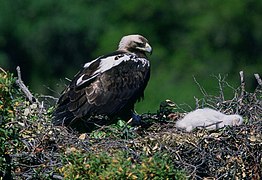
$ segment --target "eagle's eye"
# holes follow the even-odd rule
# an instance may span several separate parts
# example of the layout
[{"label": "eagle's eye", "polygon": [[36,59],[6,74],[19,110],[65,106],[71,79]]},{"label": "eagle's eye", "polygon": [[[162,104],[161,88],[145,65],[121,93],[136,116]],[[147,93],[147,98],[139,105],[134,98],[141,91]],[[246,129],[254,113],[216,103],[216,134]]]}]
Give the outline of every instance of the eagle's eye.
[{"label": "eagle's eye", "polygon": [[137,46],[140,47],[144,47],[145,46],[144,43],[140,42],[136,42]]}]

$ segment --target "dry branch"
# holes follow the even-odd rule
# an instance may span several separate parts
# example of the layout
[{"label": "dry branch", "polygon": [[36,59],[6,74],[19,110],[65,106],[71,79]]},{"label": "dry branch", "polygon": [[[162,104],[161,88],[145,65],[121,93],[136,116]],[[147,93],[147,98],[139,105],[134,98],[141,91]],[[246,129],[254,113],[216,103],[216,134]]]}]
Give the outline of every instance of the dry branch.
[{"label": "dry branch", "polygon": [[17,70],[18,80],[17,78],[16,83],[25,95],[30,102],[32,103],[36,103],[38,106],[38,107],[42,108],[44,106],[38,101],[39,100],[35,98],[26,86],[22,80],[20,67],[18,65],[16,69]]},{"label": "dry branch", "polygon": [[243,98],[244,97],[245,87],[244,75],[243,71],[241,71],[239,72],[240,76],[240,81],[241,85],[240,83],[241,89],[241,98]]},{"label": "dry branch", "polygon": [[254,74],[255,77],[259,85],[262,86],[262,81],[259,75],[260,74]]},{"label": "dry branch", "polygon": [[31,103],[33,103],[37,102],[37,99],[36,99],[25,85],[22,80],[21,75],[21,71],[19,66],[18,65],[16,69],[17,71],[18,79],[16,81],[17,84],[22,91]]},{"label": "dry branch", "polygon": [[4,69],[0,67],[0,69],[4,74],[8,74],[7,73]]}]

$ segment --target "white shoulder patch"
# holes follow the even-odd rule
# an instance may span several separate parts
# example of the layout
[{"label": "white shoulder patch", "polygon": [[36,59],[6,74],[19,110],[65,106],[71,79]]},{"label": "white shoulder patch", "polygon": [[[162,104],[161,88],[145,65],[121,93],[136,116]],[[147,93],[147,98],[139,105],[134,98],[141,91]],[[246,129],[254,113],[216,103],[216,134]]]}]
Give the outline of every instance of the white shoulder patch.
[{"label": "white shoulder patch", "polygon": [[98,74],[94,75],[93,74],[90,78],[83,80],[83,77],[86,75],[84,74],[80,76],[77,80],[76,85],[79,86],[80,86],[85,83],[95,78]]},{"label": "white shoulder patch", "polygon": [[143,58],[136,58],[138,57],[134,54],[117,54],[119,55],[109,56],[104,58],[100,58],[100,57],[92,61],[85,64],[84,63],[84,68],[89,68],[90,65],[99,59],[100,59],[100,63],[98,69],[95,71],[93,73],[90,77],[90,78],[83,80],[84,75],[80,76],[81,77],[77,80],[76,85],[79,86],[87,82],[96,77],[100,74],[114,67],[119,65],[120,63],[128,61],[141,62],[143,67],[145,66],[149,66],[149,62],[147,59]]},{"label": "white shoulder patch", "polygon": [[139,58],[134,54],[121,54],[119,55],[111,56],[101,59],[101,61],[99,67],[95,73],[102,73],[114,67],[119,65],[120,63],[129,61],[140,62],[138,61],[142,62],[142,66],[149,65],[149,61],[147,59],[143,58]]},{"label": "white shoulder patch", "polygon": [[85,63],[83,67],[86,68],[87,68],[94,62],[100,58],[98,58],[94,60],[87,63]]}]

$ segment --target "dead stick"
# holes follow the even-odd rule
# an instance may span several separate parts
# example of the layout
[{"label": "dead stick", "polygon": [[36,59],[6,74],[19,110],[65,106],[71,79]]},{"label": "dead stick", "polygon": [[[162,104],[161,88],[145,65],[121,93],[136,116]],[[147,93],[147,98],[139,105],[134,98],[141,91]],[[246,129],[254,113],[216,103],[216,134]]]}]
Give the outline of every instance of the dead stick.
[{"label": "dead stick", "polygon": [[260,74],[254,74],[255,77],[259,85],[262,86],[262,81],[259,75]]},{"label": "dead stick", "polygon": [[197,80],[196,79],[194,75],[193,78],[193,79],[199,88],[201,92],[205,97],[208,96],[208,95],[204,88],[202,87],[201,86]]},{"label": "dead stick", "polygon": [[22,80],[21,75],[21,71],[19,66],[17,66],[16,71],[17,69],[18,80],[17,78],[16,83],[25,95],[29,100],[32,103],[37,103],[39,106],[40,108],[40,104],[38,100],[36,99],[25,85]]},{"label": "dead stick", "polygon": [[239,74],[240,74],[241,86],[241,96],[243,99],[245,91],[245,86],[244,75],[243,71],[240,71]]},{"label": "dead stick", "polygon": [[220,99],[222,99],[222,102],[225,100],[224,95],[222,82],[223,84],[224,81],[221,76],[220,73],[217,78],[218,80],[220,95]]},{"label": "dead stick", "polygon": [[8,74],[7,73],[4,69],[0,67],[0,69],[4,74]]}]

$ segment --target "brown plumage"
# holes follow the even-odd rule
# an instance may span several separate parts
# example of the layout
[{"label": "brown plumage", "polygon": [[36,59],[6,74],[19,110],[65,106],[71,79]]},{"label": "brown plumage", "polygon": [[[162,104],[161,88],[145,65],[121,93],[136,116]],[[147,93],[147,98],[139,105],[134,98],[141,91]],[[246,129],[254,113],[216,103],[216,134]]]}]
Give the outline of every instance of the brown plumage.
[{"label": "brown plumage", "polygon": [[[84,65],[83,69],[75,76],[69,85],[62,94],[57,103],[57,107],[53,115],[53,121],[54,125],[62,125],[74,127],[80,127],[83,129],[90,129],[94,123],[97,124],[110,124],[115,117],[119,117],[123,119],[129,119],[132,117],[137,117],[134,113],[134,106],[135,102],[143,98],[144,94],[143,93],[149,79],[150,73],[150,65],[147,59],[146,52],[152,53],[152,49],[148,42],[148,40],[140,35],[128,35],[121,39],[118,50],[110,54],[102,56]],[[107,121],[100,122],[89,117],[94,115],[102,115],[108,117]]]}]

